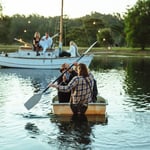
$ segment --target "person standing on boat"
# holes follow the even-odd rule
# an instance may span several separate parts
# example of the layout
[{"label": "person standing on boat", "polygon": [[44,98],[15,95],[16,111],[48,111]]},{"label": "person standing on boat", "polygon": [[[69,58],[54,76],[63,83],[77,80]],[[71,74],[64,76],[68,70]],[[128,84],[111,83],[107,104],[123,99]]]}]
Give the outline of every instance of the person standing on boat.
[{"label": "person standing on boat", "polygon": [[35,32],[34,34],[33,43],[34,52],[35,51],[38,53],[36,55],[38,56],[39,55],[39,51],[41,47],[39,44],[40,40],[40,33],[39,32]]},{"label": "person standing on boat", "polygon": [[40,45],[43,49],[43,55],[45,53],[48,48],[52,48],[53,41],[51,37],[50,37],[48,32],[45,33],[45,36],[42,37],[39,43]]},{"label": "person standing on boat", "polygon": [[69,85],[63,85],[49,84],[49,87],[54,87],[58,89],[58,91],[67,92],[71,91],[70,104],[71,109],[74,114],[84,114],[86,111],[88,107],[88,103],[91,102],[92,102],[92,94],[94,82],[94,78],[92,74],[90,74],[85,64],[81,63],[79,63],[77,67],[77,71],[78,75],[72,78],[72,80],[67,84]]}]

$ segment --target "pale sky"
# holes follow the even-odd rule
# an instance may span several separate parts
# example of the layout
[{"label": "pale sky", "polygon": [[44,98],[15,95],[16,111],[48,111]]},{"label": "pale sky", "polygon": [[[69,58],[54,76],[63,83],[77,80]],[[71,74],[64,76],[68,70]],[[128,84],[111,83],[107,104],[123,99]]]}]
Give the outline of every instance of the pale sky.
[{"label": "pale sky", "polygon": [[[76,18],[84,16],[88,14],[90,15],[92,11],[93,12],[98,12],[104,14],[122,13],[121,14],[125,13],[127,8],[131,8],[137,1],[138,0],[64,0],[64,12],[63,14],[68,16],[70,18]],[[61,0],[0,0],[1,5],[2,3],[3,10],[3,14],[6,15],[11,16],[15,14],[20,14],[20,15],[24,14],[25,15],[34,14],[38,14],[46,17],[50,16],[52,17],[56,16],[60,16],[61,12],[60,13],[61,5]]]}]

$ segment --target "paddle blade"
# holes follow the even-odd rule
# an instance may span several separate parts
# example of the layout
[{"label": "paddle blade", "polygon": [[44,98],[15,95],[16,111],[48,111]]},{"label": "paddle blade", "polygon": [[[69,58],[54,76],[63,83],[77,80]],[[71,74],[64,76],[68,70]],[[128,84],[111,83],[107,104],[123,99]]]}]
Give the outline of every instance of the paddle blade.
[{"label": "paddle blade", "polygon": [[40,94],[34,94],[24,105],[28,110],[35,106],[40,100],[42,95],[42,93],[38,93]]}]

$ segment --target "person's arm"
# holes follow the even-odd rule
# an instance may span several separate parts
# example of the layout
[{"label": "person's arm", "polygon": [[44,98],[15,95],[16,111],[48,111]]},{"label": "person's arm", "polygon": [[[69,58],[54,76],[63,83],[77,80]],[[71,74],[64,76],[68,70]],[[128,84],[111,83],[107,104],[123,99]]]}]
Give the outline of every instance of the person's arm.
[{"label": "person's arm", "polygon": [[35,47],[35,38],[33,38],[33,44]]},{"label": "person's arm", "polygon": [[72,90],[77,84],[78,83],[78,79],[79,78],[75,77],[69,82],[69,84],[64,86],[62,85],[50,84],[47,86],[52,87],[53,87],[57,89],[62,92],[68,92]]},{"label": "person's arm", "polygon": [[72,45],[71,45],[69,50],[71,55],[71,57],[76,57],[76,50],[74,46]]}]

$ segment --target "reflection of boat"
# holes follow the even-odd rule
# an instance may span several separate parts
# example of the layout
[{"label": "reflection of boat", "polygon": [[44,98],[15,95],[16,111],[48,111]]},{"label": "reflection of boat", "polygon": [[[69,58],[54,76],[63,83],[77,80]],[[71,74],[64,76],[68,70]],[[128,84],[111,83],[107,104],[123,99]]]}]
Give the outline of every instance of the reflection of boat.
[{"label": "reflection of boat", "polygon": [[[106,113],[106,105],[108,105],[107,100],[106,100],[103,98],[99,96],[97,102],[95,103],[90,103],[88,104],[88,108],[85,114],[88,115],[105,115]],[[57,99],[57,97],[55,97],[52,104],[53,110],[52,108],[52,113],[58,115],[71,115],[73,114],[70,108],[70,104],[68,103],[59,103]]]},{"label": "reflection of boat", "polygon": [[[91,149],[91,143],[93,142],[93,138],[91,138],[91,136],[93,137],[93,129],[95,129],[95,125],[107,125],[108,121],[108,119],[106,115],[67,115],[51,115],[50,120],[58,128],[57,133],[57,139],[58,143],[61,143],[61,149],[63,146],[63,149]],[[60,147],[59,145],[59,147],[58,150]]]},{"label": "reflection of boat", "polygon": [[[87,115],[85,116],[88,122],[98,123],[103,124],[107,124],[108,120],[108,118],[107,114],[103,115]],[[50,117],[52,122],[70,122],[74,116],[72,115],[52,115],[54,116],[50,115],[52,116]]]},{"label": "reflection of boat", "polygon": [[[60,50],[61,52],[62,50],[62,41],[63,17],[63,0],[62,0],[60,22],[60,27],[59,44],[59,48],[55,49],[49,50],[44,54],[42,56],[42,52],[38,53],[41,55],[37,56],[36,57],[36,53],[33,49],[31,45],[21,40],[17,40],[20,42],[24,44],[24,46],[21,46],[17,52],[5,53],[0,54],[0,66],[2,67],[21,68],[40,69],[59,69],[62,64],[65,63],[71,64],[77,60],[81,56],[73,57],[59,57]],[[88,67],[91,62],[93,58],[93,55],[85,55],[85,56],[81,58],[82,59],[79,62],[85,63]]]}]

